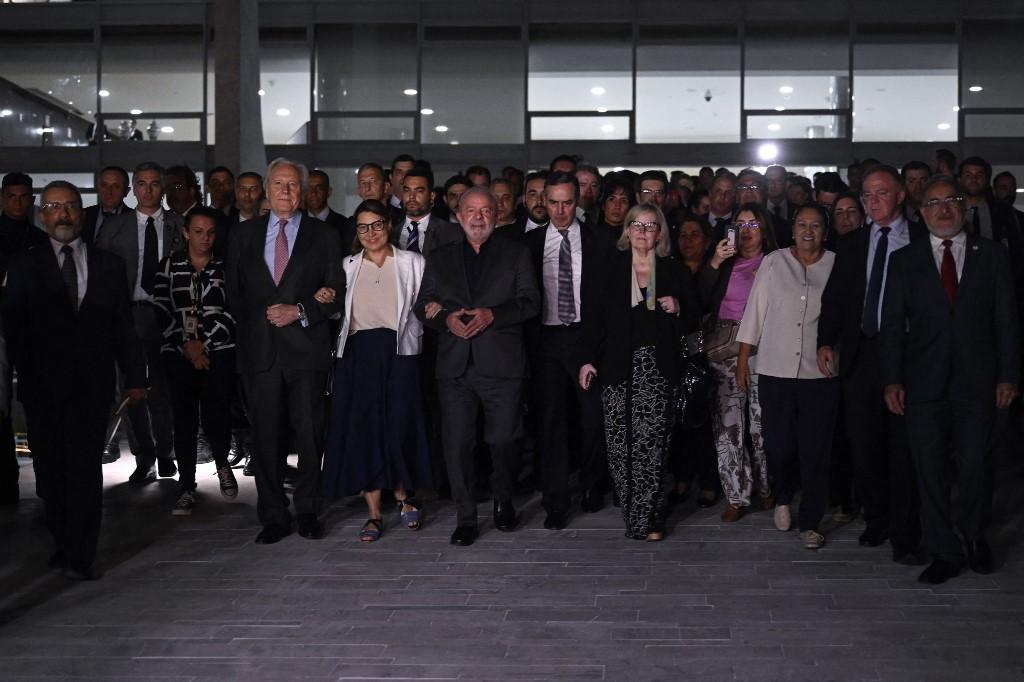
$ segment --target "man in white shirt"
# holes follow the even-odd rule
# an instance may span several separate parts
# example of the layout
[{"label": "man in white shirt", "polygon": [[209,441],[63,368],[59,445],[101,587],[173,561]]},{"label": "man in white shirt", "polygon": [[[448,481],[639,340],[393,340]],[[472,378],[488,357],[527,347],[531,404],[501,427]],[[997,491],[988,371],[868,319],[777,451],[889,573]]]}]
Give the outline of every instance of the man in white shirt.
[{"label": "man in white shirt", "polygon": [[461,240],[461,230],[447,221],[431,215],[431,209],[437,194],[433,191],[433,173],[424,167],[415,167],[404,174],[402,186],[402,203],[405,209],[404,221],[392,227],[392,243],[400,248],[427,255],[439,245]]}]

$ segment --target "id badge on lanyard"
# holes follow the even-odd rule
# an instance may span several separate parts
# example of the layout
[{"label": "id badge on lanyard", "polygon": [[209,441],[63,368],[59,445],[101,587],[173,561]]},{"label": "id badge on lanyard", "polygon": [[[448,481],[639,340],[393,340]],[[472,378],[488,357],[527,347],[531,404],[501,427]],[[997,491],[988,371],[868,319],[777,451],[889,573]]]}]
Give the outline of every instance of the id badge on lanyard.
[{"label": "id badge on lanyard", "polygon": [[191,285],[192,308],[185,316],[183,323],[183,332],[187,340],[197,339],[199,337],[200,327],[201,286],[200,273],[192,272]]}]

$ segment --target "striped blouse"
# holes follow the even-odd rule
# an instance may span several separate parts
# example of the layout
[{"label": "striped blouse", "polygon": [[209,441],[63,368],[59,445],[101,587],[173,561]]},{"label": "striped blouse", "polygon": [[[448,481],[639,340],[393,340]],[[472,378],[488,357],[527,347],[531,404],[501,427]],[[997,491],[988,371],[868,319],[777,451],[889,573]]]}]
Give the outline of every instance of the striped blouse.
[{"label": "striped blouse", "polygon": [[[234,348],[235,344],[235,321],[226,308],[226,291],[223,259],[213,257],[202,271],[197,273],[186,255],[178,252],[164,259],[157,273],[154,291],[154,302],[162,313],[164,326],[162,352],[173,354],[181,353],[181,348],[186,341],[195,338],[201,339],[209,353]],[[187,319],[194,315],[199,322],[194,334],[186,334]]]}]

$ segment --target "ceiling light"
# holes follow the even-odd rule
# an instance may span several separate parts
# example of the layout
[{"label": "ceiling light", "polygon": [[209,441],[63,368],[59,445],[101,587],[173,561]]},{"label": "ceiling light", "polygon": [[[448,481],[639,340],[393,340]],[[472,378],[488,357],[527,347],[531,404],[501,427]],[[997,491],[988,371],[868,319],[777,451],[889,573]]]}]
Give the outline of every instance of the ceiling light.
[{"label": "ceiling light", "polygon": [[606,133],[610,133],[614,132],[615,128],[614,125],[610,124],[605,124],[601,126],[601,128],[602,132]]},{"label": "ceiling light", "polygon": [[781,129],[781,125],[777,123],[772,123],[767,126],[768,130],[773,131],[778,131]]},{"label": "ceiling light", "polygon": [[0,111],[0,117],[7,117],[12,115],[13,111],[10,109],[3,109],[1,110]]},{"label": "ceiling light", "polygon": [[110,93],[107,89],[102,89],[98,91],[98,95],[101,97],[107,97],[111,94]]},{"label": "ceiling light", "polygon": [[262,88],[260,88],[257,92],[258,96],[263,97],[261,96],[265,96],[266,93],[264,89]]},{"label": "ceiling light", "polygon": [[969,87],[969,91],[973,93],[977,93],[983,91],[983,87],[979,85],[973,85]]},{"label": "ceiling light", "polygon": [[779,112],[784,111],[785,111],[786,108],[783,106],[777,106],[776,105],[775,110]]},{"label": "ceiling light", "polygon": [[429,108],[424,108],[420,110],[420,114],[429,116],[434,114],[434,110]]},{"label": "ceiling light", "polygon": [[948,130],[951,128],[951,124],[947,122],[942,122],[937,125],[938,130]]},{"label": "ceiling light", "polygon": [[404,94],[408,96],[414,96],[418,94],[417,90],[412,88],[408,88],[403,91]]},{"label": "ceiling light", "polygon": [[72,105],[74,104],[73,101],[69,100],[68,103],[68,105]]},{"label": "ceiling light", "polygon": [[595,86],[590,89],[591,94],[597,96],[603,95],[606,93],[606,89],[601,86]]},{"label": "ceiling light", "polygon": [[960,107],[958,106],[954,106],[952,110],[954,113],[958,113],[960,111]]},{"label": "ceiling light", "polygon": [[608,108],[606,107],[599,107],[595,110],[599,113],[606,113],[608,110]]},{"label": "ceiling light", "polygon": [[140,115],[144,112],[142,110],[137,108],[133,108],[128,112],[132,115]]},{"label": "ceiling light", "polygon": [[166,134],[170,134],[174,133],[174,128],[171,126],[163,126],[160,130],[161,132]]},{"label": "ceiling light", "polygon": [[435,132],[443,133],[447,132],[449,129],[447,126],[443,125],[439,125],[434,128]]},{"label": "ceiling light", "polygon": [[457,140],[452,140],[451,142],[450,140],[450,145],[458,145],[461,143]]},{"label": "ceiling light", "polygon": [[778,154],[778,147],[774,144],[768,143],[760,146],[758,150],[758,155],[761,160],[766,161],[771,161],[776,159]]},{"label": "ceiling light", "polygon": [[779,88],[779,92],[784,95],[788,95],[794,93],[794,88],[789,85],[784,85]]},{"label": "ceiling light", "polygon": [[290,115],[290,110],[286,108],[280,108],[275,111],[277,115],[282,117],[286,117]]}]

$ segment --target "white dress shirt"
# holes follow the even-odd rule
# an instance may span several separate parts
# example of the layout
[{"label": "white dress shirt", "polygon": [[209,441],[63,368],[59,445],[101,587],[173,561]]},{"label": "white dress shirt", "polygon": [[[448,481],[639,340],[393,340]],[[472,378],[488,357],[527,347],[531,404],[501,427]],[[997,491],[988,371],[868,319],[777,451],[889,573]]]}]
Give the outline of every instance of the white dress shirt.
[{"label": "white dress shirt", "polygon": [[[72,247],[72,257],[76,268],[77,280],[78,305],[80,306],[86,293],[88,277],[87,248],[85,244],[80,237],[66,245]],[[63,268],[65,255],[61,252],[65,244],[50,237],[50,244],[53,249],[57,259],[58,269]]]},{"label": "white dress shirt", "polygon": [[[146,227],[149,216],[139,210],[136,210],[138,237],[138,258],[137,277],[134,286],[133,301],[153,301],[153,297],[142,288],[141,282],[143,274],[145,243]],[[164,213],[161,207],[151,216],[154,220],[157,239],[157,257],[159,262],[165,257],[163,240],[164,232]]]},{"label": "white dress shirt", "polygon": [[[559,258],[563,235],[553,225],[549,225],[546,232],[542,263],[544,292],[544,303],[543,324],[559,326],[564,325],[560,319],[558,302],[559,294]],[[580,291],[582,264],[582,244],[580,223],[575,219],[572,224],[567,228],[571,252],[574,303],[575,307],[575,322],[580,322]]]},{"label": "white dress shirt", "polygon": [[[877,316],[879,328],[881,327],[881,313],[887,279],[889,259],[892,253],[910,244],[910,238],[908,222],[901,212],[894,220],[889,223],[888,245],[881,285],[881,293],[878,306]],[[870,287],[871,272],[880,235],[880,225],[876,223],[871,223],[868,229],[870,230],[869,247],[866,265],[866,274],[865,303],[867,296],[867,288]]]},{"label": "white dress shirt", "polygon": [[323,210],[314,216],[312,216],[323,222],[326,222],[331,210],[329,206],[326,206]]},{"label": "white dress shirt", "polygon": [[549,222],[542,223],[537,223],[530,218],[528,218],[525,224],[524,228],[524,232],[529,232],[535,229],[548,226]]},{"label": "white dress shirt", "polygon": [[[431,216],[429,213],[416,220],[418,233],[418,245],[420,252],[422,252]],[[399,239],[399,245],[404,250],[408,248],[412,219],[407,216],[403,224]]]},{"label": "white dress shirt", "polygon": [[[950,238],[952,244],[950,248],[956,266],[957,282],[961,280],[964,266],[966,249],[966,242],[967,236],[965,231],[961,230],[958,234]],[[943,239],[932,234],[930,237],[930,241],[936,265],[941,276],[941,269],[944,252]]]}]

